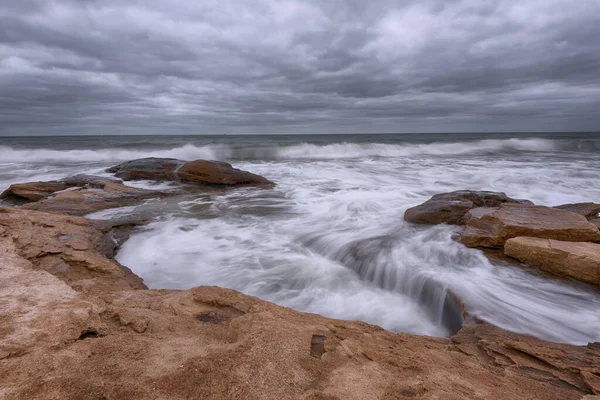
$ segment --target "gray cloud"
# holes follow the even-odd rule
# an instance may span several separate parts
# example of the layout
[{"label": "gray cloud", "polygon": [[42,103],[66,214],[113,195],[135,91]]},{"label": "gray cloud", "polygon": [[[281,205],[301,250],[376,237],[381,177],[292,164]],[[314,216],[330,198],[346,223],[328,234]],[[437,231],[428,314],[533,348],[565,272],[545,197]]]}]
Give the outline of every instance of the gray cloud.
[{"label": "gray cloud", "polygon": [[259,0],[255,1],[209,0],[200,2],[191,0],[21,0],[0,6],[0,135],[26,134],[171,133],[268,133],[371,132],[600,130],[600,0],[404,0],[361,1],[357,0]]}]

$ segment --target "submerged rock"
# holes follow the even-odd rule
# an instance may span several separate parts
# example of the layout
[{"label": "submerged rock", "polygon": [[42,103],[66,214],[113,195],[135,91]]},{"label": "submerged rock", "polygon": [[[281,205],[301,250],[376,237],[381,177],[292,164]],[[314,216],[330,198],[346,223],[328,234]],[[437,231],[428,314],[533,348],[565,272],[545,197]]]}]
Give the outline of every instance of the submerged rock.
[{"label": "submerged rock", "polygon": [[404,399],[421,398],[454,399],[516,399],[579,400],[587,394],[600,392],[600,344],[577,346],[552,343],[504,331],[486,323],[466,325],[451,339],[392,333],[362,322],[338,320],[295,311],[232,290],[215,287],[200,287],[187,290],[137,290],[127,282],[127,272],[95,248],[104,234],[95,220],[16,209],[0,209],[0,304],[2,308],[0,335],[0,391],[3,399],[55,398],[60,399],[177,399],[182,398],[230,399]]},{"label": "submerged rock", "polygon": [[461,236],[461,242],[470,247],[502,247],[507,240],[519,236],[525,236],[574,242],[585,241],[600,241],[600,232],[597,227],[581,215],[571,212],[551,207],[516,204],[504,204],[497,208],[477,208],[469,211],[465,216],[466,228]]},{"label": "submerged rock", "polygon": [[600,212],[600,204],[595,203],[591,202],[584,203],[566,204],[554,207],[556,208],[576,213],[584,216],[589,220],[596,218]]},{"label": "submerged rock", "polygon": [[199,160],[188,162],[182,160],[157,158],[146,158],[129,161],[107,169],[108,173],[114,173],[116,177],[126,180],[139,180],[143,179],[163,181],[179,181],[185,183],[215,185],[272,185],[272,182],[261,176],[234,168],[228,163],[216,161]]},{"label": "submerged rock", "polygon": [[334,257],[337,261],[356,272],[363,280],[368,281],[384,289],[400,292],[412,299],[422,308],[425,314],[435,324],[440,324],[452,335],[458,332],[462,326],[466,312],[463,304],[457,296],[451,292],[446,285],[432,277],[419,275],[413,271],[408,272],[397,266],[392,260],[390,252],[394,238],[386,236],[378,236],[354,241],[340,249]]},{"label": "submerged rock", "polygon": [[517,237],[507,241],[504,247],[504,253],[525,263],[538,267],[543,270],[554,274],[573,278],[588,283],[600,286],[600,244],[585,242],[569,242],[529,237]]},{"label": "submerged rock", "polygon": [[527,200],[512,199],[504,193],[498,192],[480,191],[460,190],[452,192],[437,194],[423,204],[407,209],[404,215],[404,219],[409,222],[424,224],[438,224],[442,223],[458,225],[464,224],[463,218],[468,211],[474,208],[481,207],[496,207],[502,204],[507,203],[534,204]]}]

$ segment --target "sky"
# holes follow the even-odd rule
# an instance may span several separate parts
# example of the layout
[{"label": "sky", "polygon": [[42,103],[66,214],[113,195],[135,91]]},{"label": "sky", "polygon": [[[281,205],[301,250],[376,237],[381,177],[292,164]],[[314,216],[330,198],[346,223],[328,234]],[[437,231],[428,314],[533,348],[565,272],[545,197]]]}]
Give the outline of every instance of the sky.
[{"label": "sky", "polygon": [[557,131],[600,131],[600,0],[166,0],[0,0],[0,135],[89,134],[354,133]]}]

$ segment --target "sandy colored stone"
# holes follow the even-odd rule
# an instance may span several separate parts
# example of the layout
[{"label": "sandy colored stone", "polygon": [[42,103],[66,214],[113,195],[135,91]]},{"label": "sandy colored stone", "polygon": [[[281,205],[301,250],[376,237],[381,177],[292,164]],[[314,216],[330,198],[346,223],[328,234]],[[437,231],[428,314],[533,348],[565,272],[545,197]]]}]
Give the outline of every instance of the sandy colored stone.
[{"label": "sandy colored stone", "polygon": [[55,181],[48,182],[34,182],[14,184],[0,194],[0,199],[15,198],[24,201],[38,201],[49,196],[55,192],[67,189],[69,186],[63,182]]},{"label": "sandy colored stone", "polygon": [[14,184],[0,194],[0,199],[11,199],[23,202],[38,201],[48,197],[56,193],[73,187],[88,188],[103,188],[106,184],[115,183],[122,183],[122,181],[114,179],[89,175],[81,174],[53,181],[39,182],[31,182]]},{"label": "sandy colored stone", "polygon": [[[0,387],[0,398],[5,399],[165,399],[450,399],[505,399],[578,400],[599,390],[597,378],[600,373],[600,344],[581,347],[551,343],[507,332],[488,324],[466,325],[451,339],[391,333],[379,327],[356,321],[342,321],[299,312],[230,290],[214,287],[200,287],[188,290],[136,290],[131,288],[119,265],[94,250],[103,234],[96,222],[81,218],[14,209],[0,209]],[[85,255],[87,290],[81,290],[82,280],[68,279],[55,269],[46,268],[43,259],[54,256],[68,264],[74,251]],[[103,263],[114,263],[112,270]]]},{"label": "sandy colored stone", "polygon": [[18,203],[25,203],[21,208],[55,213],[75,215],[83,215],[101,210],[131,205],[147,199],[164,196],[164,193],[126,186],[119,180],[109,178],[87,175],[77,175],[56,181],[24,183],[12,185],[0,195],[0,198],[12,200]]},{"label": "sandy colored stone", "polygon": [[92,188],[84,188],[59,192],[49,197],[36,202],[24,205],[20,208],[49,212],[82,216],[96,211],[132,205],[139,203],[146,199],[162,197],[163,193],[137,188],[130,187],[119,183],[110,183],[105,185],[102,189]]},{"label": "sandy colored stone", "polygon": [[0,228],[4,229],[0,237],[10,239],[19,255],[30,261],[33,269],[49,272],[79,291],[89,292],[93,290],[104,291],[126,290],[145,287],[140,279],[129,270],[107,257],[114,255],[116,243],[113,238],[117,233],[114,229],[123,226],[123,222],[95,221],[79,217],[19,209],[0,208]]},{"label": "sandy colored stone", "polygon": [[437,194],[433,196],[423,204],[407,209],[404,215],[404,219],[409,222],[424,224],[438,224],[442,223],[458,225],[464,224],[463,218],[468,211],[474,208],[481,207],[496,207],[506,203],[510,203],[533,204],[527,200],[512,199],[505,194],[500,192],[460,190],[452,192]]},{"label": "sandy colored stone", "polygon": [[504,204],[497,208],[477,208],[469,211],[465,216],[466,228],[461,236],[462,243],[470,247],[501,247],[508,239],[521,236],[534,237],[567,241],[600,241],[600,232],[597,227],[581,215],[567,211],[550,207],[518,204]]},{"label": "sandy colored stone", "polygon": [[600,244],[585,242],[567,242],[548,239],[525,237],[517,237],[507,241],[504,247],[505,254],[528,264],[536,266],[545,271],[555,274],[570,277],[591,284],[600,285]]}]

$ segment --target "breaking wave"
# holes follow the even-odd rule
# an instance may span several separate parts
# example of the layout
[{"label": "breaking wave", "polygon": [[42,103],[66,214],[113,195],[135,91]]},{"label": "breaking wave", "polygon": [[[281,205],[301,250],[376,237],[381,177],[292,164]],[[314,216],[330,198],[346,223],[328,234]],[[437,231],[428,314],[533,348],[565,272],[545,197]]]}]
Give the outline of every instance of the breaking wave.
[{"label": "breaking wave", "polygon": [[476,155],[496,154],[501,153],[510,154],[559,151],[593,152],[600,149],[600,143],[594,140],[567,141],[544,139],[517,139],[513,138],[458,142],[411,143],[399,144],[371,143],[339,143],[322,145],[307,143],[301,143],[290,145],[250,145],[244,147],[218,144],[199,146],[188,144],[170,149],[140,149],[136,150],[123,148],[57,150],[51,149],[22,149],[5,146],[0,146],[0,159],[4,162],[21,162],[25,160],[35,162],[61,161],[66,162],[87,162],[122,161],[147,157],[167,157],[187,160],[198,159],[231,160],[274,160],[297,159],[348,159],[366,157],[400,157]]}]

